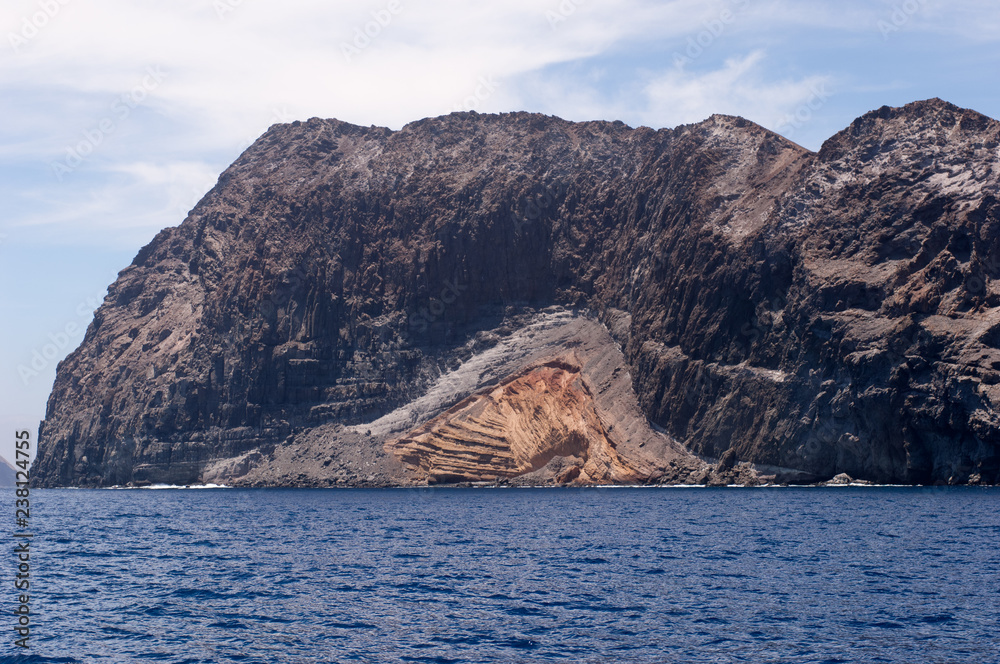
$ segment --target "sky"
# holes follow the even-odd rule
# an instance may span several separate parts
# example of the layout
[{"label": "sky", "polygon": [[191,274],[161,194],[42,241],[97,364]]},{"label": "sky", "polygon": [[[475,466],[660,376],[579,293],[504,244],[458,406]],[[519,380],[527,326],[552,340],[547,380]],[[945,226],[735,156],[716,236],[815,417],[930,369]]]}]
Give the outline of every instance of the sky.
[{"label": "sky", "polygon": [[30,430],[34,447],[58,362],[78,345],[109,284],[159,230],[179,224],[226,167],[272,124],[321,117],[397,129],[409,122],[464,109],[487,113],[524,110],[575,120],[620,120],[632,126],[673,127],[721,113],[743,116],[812,150],[869,110],[937,97],[1000,119],[1000,4],[994,0],[521,0],[466,2],[447,0],[4,0],[0,10],[0,302],[5,316],[0,331],[0,455],[13,459],[14,430]]}]

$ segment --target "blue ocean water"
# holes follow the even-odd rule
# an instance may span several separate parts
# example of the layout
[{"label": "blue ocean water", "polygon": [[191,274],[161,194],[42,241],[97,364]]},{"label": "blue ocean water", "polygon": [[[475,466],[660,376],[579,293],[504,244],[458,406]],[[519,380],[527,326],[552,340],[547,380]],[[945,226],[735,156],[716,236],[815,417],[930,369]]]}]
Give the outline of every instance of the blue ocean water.
[{"label": "blue ocean water", "polygon": [[[32,491],[32,657],[14,658],[13,618],[4,621],[1,651],[7,661],[70,662],[811,662],[1000,663],[1000,490],[968,488],[786,488],[782,489],[569,489]],[[0,602],[13,607],[12,554]],[[13,492],[2,491],[0,497],[13,509]]]}]

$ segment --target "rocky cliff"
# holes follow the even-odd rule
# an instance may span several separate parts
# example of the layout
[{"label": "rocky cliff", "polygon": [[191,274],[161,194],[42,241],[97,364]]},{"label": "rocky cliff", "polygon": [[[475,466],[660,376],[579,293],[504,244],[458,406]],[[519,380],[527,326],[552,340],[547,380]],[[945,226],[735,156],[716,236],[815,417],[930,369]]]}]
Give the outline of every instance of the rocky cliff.
[{"label": "rocky cliff", "polygon": [[252,485],[377,485],[467,481],[609,483],[824,480],[840,474],[884,483],[996,483],[1000,477],[1000,122],[932,99],[866,114],[813,153],[741,118],[715,116],[699,124],[657,131],[604,122],[574,123],[540,115],[459,113],[409,124],[400,131],[316,119],[273,127],[236,161],[181,225],[161,232],[112,285],[81,346],[61,364],[44,419],[34,477],[41,486],[221,482]]}]

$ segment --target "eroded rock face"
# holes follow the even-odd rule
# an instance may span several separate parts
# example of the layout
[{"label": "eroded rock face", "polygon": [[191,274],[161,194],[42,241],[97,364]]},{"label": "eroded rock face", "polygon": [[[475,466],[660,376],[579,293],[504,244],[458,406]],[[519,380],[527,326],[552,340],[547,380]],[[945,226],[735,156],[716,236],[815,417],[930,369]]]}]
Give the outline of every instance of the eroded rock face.
[{"label": "eroded rock face", "polygon": [[417,478],[430,484],[506,480],[541,470],[557,457],[561,458],[553,478],[557,483],[633,483],[644,478],[620,458],[599,413],[590,389],[581,375],[580,367],[569,360],[560,358],[527,368],[489,391],[469,397],[432,420],[389,444],[389,450],[414,471]]},{"label": "eroded rock face", "polygon": [[[416,122],[396,132],[317,119],[273,127],[229,168],[181,226],[161,232],[112,285],[81,346],[60,365],[41,431],[35,479],[45,486],[214,481],[259,485],[404,484],[424,481],[445,465],[436,433],[480,425],[488,408],[509,427],[502,469],[481,463],[462,477],[502,477],[536,467],[531,455],[563,450],[553,432],[575,430],[586,443],[519,477],[547,481],[579,466],[575,481],[716,481],[756,473],[825,481],[843,472],[856,479],[883,482],[996,483],[1000,476],[1000,168],[1000,123],[976,113],[933,100],[868,113],[813,154],[743,119],[721,116],[671,130],[631,129],[620,123],[574,123],[532,114],[458,114]],[[564,387],[518,399],[500,389],[513,375],[576,352],[580,370],[545,377]],[[548,414],[534,433],[513,410],[530,402]],[[586,465],[611,449],[618,458],[592,475]],[[482,410],[438,416],[472,396]],[[403,460],[384,445],[405,439]],[[711,468],[691,453],[720,461]]]}]

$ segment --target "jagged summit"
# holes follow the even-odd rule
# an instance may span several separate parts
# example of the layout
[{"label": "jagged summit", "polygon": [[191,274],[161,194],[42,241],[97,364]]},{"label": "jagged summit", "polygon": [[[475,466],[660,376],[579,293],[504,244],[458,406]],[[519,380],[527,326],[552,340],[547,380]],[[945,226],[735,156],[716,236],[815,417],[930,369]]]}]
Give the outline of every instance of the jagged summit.
[{"label": "jagged summit", "polygon": [[60,365],[41,431],[35,478],[46,486],[211,481],[253,485],[393,485],[427,481],[592,482],[713,482],[828,479],[840,473],[880,482],[996,483],[1000,470],[1000,186],[996,160],[998,122],[936,100],[868,113],[813,153],[745,119],[718,115],[696,124],[660,130],[608,122],[575,123],[539,114],[456,114],[413,122],[399,131],[319,119],[273,126],[231,166],[181,225],[160,233],[118,277],[81,345]]},{"label": "jagged summit", "polygon": [[899,141],[920,142],[913,147],[920,149],[934,145],[945,147],[959,142],[960,136],[954,135],[966,133],[974,137],[979,137],[984,144],[992,143],[995,150],[997,136],[1000,131],[1000,123],[975,111],[961,108],[937,98],[907,104],[897,108],[885,106],[864,115],[857,119],[847,128],[825,142],[819,153],[821,160],[841,159],[847,152],[870,149],[874,145],[887,145],[891,147]]}]

